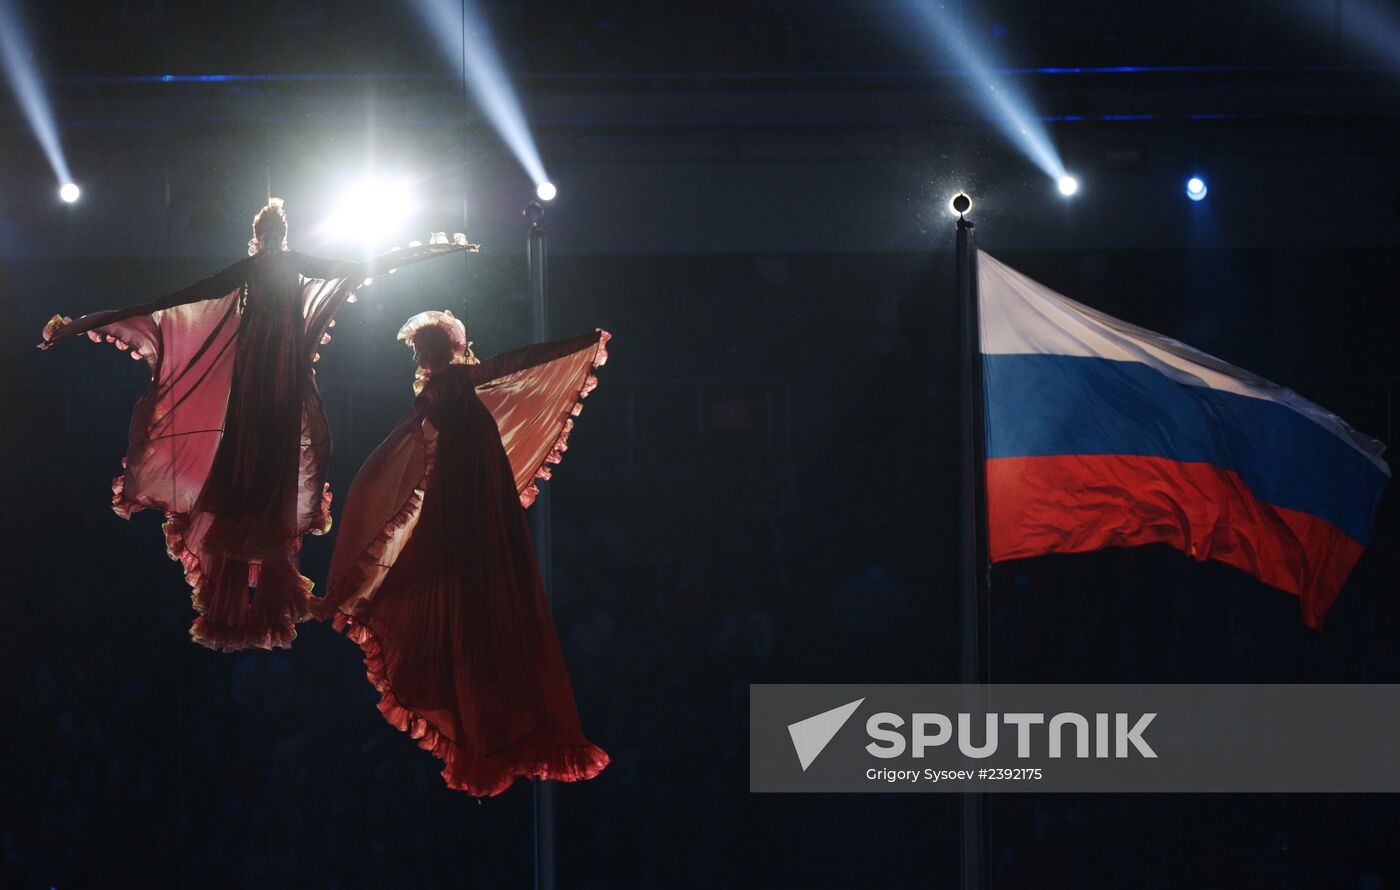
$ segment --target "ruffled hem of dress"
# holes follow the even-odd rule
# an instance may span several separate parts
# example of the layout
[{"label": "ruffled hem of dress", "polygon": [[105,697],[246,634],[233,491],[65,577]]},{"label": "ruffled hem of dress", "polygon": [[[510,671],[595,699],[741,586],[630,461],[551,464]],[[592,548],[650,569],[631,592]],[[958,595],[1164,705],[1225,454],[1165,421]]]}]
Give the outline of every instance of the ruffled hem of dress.
[{"label": "ruffled hem of dress", "polygon": [[[112,493],[112,506],[113,512],[123,519],[130,519],[132,514],[146,508],[145,504],[135,501],[128,500],[125,495],[125,476],[124,472],[113,479],[111,487]],[[124,471],[127,465],[127,459],[123,457],[121,462]]]},{"label": "ruffled hem of dress", "polygon": [[606,363],[608,356],[606,346],[612,335],[605,330],[598,329],[599,337],[595,353],[584,381],[570,409],[561,431],[549,452],[533,474],[533,480],[519,493],[522,507],[529,508],[538,496],[539,490],[534,480],[549,480],[552,476],[551,466],[560,464],[568,447],[568,439],[573,429],[574,421],[582,412],[583,400],[597,388],[599,381],[594,372]]},{"label": "ruffled hem of dress", "polygon": [[[253,648],[268,649],[289,648],[297,636],[295,625],[313,617],[311,608],[313,581],[297,572],[296,578],[302,594],[296,599],[302,607],[274,621],[260,621],[239,625],[230,625],[216,622],[208,617],[207,579],[197,555],[186,544],[184,535],[188,515],[168,513],[162,527],[165,536],[167,557],[181,565],[185,580],[191,589],[191,605],[198,615],[190,627],[189,633],[193,642],[215,651],[236,651]],[[120,496],[119,489],[124,477],[118,477],[114,482],[114,504]]]},{"label": "ruffled hem of dress", "polygon": [[191,600],[193,608],[201,616],[206,615],[208,606],[203,592],[208,584],[198,558],[185,544],[184,534],[187,520],[187,516],[167,513],[167,517],[162,526],[166,541],[167,556],[174,561],[180,563],[186,583],[191,589]]},{"label": "ruffled hem of dress", "polygon": [[129,343],[109,334],[102,334],[97,330],[92,330],[85,333],[94,342],[106,342],[113,345],[120,351],[128,352],[133,360],[150,360],[153,356],[142,352],[139,348],[133,349]]},{"label": "ruffled hem of dress", "polygon": [[[133,360],[144,360],[153,367],[155,351],[144,352],[139,348],[133,348],[130,343],[110,334],[103,334],[100,327],[83,332],[93,342],[106,342],[115,346],[118,350],[127,352]],[[38,346],[41,351],[51,348],[59,339],[67,339],[67,337],[55,339],[55,336],[64,325],[72,323],[72,318],[56,314],[46,325],[43,330],[42,339]],[[67,336],[80,336],[78,333]]]},{"label": "ruffled hem of dress", "polygon": [[317,512],[312,516],[306,527],[300,533],[316,536],[322,536],[329,533],[333,524],[331,513],[331,508],[333,496],[329,482],[324,482]]},{"label": "ruffled hem of dress", "polygon": [[[337,613],[332,626],[361,647],[369,681],[382,696],[377,706],[386,721],[415,740],[420,748],[429,752],[445,765],[441,774],[449,789],[464,791],[478,798],[499,795],[520,778],[569,782],[590,780],[611,763],[609,755],[593,743],[574,744],[558,741],[559,728],[551,721],[543,720],[535,729],[503,750],[476,757],[465,747],[445,737],[417,712],[399,702],[393,693],[384,668],[380,643],[368,626],[343,613]],[[508,758],[510,765],[502,767],[502,761]]]},{"label": "ruffled hem of dress", "polygon": [[297,635],[295,622],[289,619],[285,622],[248,625],[227,625],[215,623],[206,616],[198,616],[190,626],[189,634],[193,642],[214,651],[231,652],[256,648],[268,650],[290,648]]}]

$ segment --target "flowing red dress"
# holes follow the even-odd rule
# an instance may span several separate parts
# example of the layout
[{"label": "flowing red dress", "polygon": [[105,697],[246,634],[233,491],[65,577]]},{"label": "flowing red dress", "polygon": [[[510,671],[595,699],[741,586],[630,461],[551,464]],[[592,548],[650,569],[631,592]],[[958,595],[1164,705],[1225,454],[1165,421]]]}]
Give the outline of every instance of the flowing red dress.
[{"label": "flowing red dress", "polygon": [[501,793],[519,776],[571,781],[592,778],[610,762],[607,754],[584,737],[522,507],[534,500],[534,479],[549,477],[548,464],[558,463],[580,401],[597,383],[590,371],[604,361],[607,333],[601,331],[572,339],[527,347],[475,365],[455,364],[433,374],[410,412],[367,461],[354,482],[342,518],[325,599],[315,609],[362,647],[369,679],[382,696],[378,707],[386,719],[443,761],[447,786],[481,797]]},{"label": "flowing red dress", "polygon": [[325,480],[331,442],[312,364],[336,312],[379,265],[402,266],[469,247],[436,243],[358,264],[323,260],[288,251],[263,252],[234,264],[216,275],[152,303],[91,314],[50,331],[46,344],[85,333],[92,339],[109,341],[150,365],[153,383],[134,407],[124,474],[113,481],[113,508],[122,518],[146,508],[164,511],[167,553],[182,565],[198,615],[189,632],[196,642],[214,649],[287,647],[295,637],[295,624],[310,617],[311,582],[297,571],[301,535],[328,531],[330,492]]}]

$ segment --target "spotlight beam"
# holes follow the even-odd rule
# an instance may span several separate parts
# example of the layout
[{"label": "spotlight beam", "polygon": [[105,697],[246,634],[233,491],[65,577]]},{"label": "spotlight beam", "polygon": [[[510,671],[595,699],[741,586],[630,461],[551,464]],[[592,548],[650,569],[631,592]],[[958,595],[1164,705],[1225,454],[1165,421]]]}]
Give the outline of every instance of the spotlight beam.
[{"label": "spotlight beam", "polygon": [[12,91],[59,183],[70,183],[72,179],[58,136],[57,128],[45,93],[33,62],[24,22],[14,0],[0,0],[0,57]]},{"label": "spotlight beam", "polygon": [[1299,8],[1311,16],[1316,26],[1323,29],[1337,28],[1357,50],[1370,53],[1377,62],[1400,70],[1400,15],[1392,5],[1375,0],[1348,0],[1347,4],[1304,4]]},{"label": "spotlight beam", "polygon": [[908,0],[913,17],[959,67],[967,71],[975,88],[973,97],[1002,133],[1014,143],[1052,180],[1058,181],[1066,176],[1066,170],[1039,118],[1032,110],[1029,102],[994,64],[990,53],[979,46],[974,38],[952,21],[948,8],[931,0]]},{"label": "spotlight beam", "polygon": [[[440,50],[462,73],[476,102],[538,188],[549,181],[518,99],[490,37],[491,29],[473,0],[465,0],[460,7],[457,0],[414,0],[414,5],[436,40]],[[465,47],[458,41],[465,40]]]}]

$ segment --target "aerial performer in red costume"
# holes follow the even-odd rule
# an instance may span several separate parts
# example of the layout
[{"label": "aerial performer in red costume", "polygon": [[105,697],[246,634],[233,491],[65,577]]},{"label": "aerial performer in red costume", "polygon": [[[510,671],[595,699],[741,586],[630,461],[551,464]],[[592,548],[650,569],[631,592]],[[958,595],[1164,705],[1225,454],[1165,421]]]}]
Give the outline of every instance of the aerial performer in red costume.
[{"label": "aerial performer in red costume", "polygon": [[58,315],[45,326],[43,347],[80,334],[111,343],[150,365],[153,383],[134,408],[124,474],[113,482],[113,509],[124,518],[141,509],[163,510],[168,553],[182,564],[198,616],[189,631],[196,642],[216,650],[287,647],[296,636],[295,624],[310,617],[311,583],[297,569],[302,535],[328,531],[330,492],[325,480],[331,439],[312,367],[337,311],[371,275],[390,265],[396,268],[436,256],[475,248],[458,235],[453,244],[436,235],[431,243],[360,263],[318,259],[287,250],[287,221],[280,199],[272,199],[254,218],[249,257],[204,280],[151,303],[69,319]]},{"label": "aerial performer in red costume", "polygon": [[606,331],[530,346],[477,363],[462,324],[448,312],[425,312],[411,318],[398,335],[413,348],[419,371],[413,408],[360,469],[343,511],[325,598],[314,604],[318,617],[328,618],[362,648],[370,681],[381,694],[379,708],[385,718],[443,761],[446,784],[480,797],[500,793],[519,776],[570,781],[592,778],[610,762],[607,754],[584,737],[523,511],[536,496],[535,479],[549,478],[549,465],[558,463],[581,400],[597,383],[592,371],[606,360]]}]

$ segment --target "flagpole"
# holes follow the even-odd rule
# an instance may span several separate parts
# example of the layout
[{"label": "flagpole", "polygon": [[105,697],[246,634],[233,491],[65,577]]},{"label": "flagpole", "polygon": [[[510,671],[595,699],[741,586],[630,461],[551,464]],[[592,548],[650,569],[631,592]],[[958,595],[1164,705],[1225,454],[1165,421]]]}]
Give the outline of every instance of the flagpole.
[{"label": "flagpole", "polygon": [[[961,519],[960,576],[961,608],[960,634],[961,642],[960,683],[979,686],[989,682],[988,620],[990,575],[986,536],[985,435],[977,276],[977,256],[972,222],[960,214],[957,224],[956,243],[957,290],[960,343],[959,383],[960,401],[960,462],[959,466]],[[989,866],[988,797],[983,791],[968,791],[962,795],[962,866],[964,890],[985,890],[988,886]]]},{"label": "flagpole", "polygon": [[[545,253],[546,233],[543,225],[544,207],[533,200],[525,209],[524,214],[529,222],[527,257],[531,303],[531,333],[533,342],[544,342],[548,336]],[[553,785],[546,780],[536,779],[533,784],[534,863],[535,867],[534,886],[537,890],[554,890],[556,884]],[[552,558],[549,485],[540,487],[530,511],[531,531],[546,599],[552,604]]]}]

